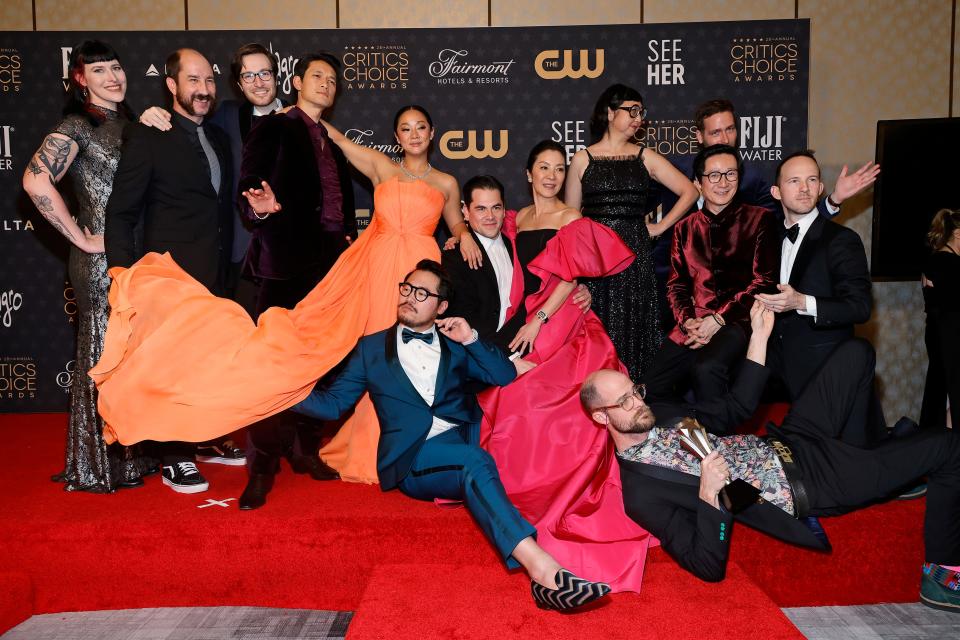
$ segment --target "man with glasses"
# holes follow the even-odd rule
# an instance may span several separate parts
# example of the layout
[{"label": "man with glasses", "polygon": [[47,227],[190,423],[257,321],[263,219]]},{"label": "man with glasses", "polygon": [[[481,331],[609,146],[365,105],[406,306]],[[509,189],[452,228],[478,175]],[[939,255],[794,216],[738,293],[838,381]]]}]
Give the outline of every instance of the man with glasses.
[{"label": "man with glasses", "polygon": [[[244,276],[260,279],[260,288],[255,307],[256,316],[273,306],[291,309],[315,287],[356,235],[355,207],[349,169],[342,151],[330,140],[320,118],[333,104],[337,93],[339,61],[329,52],[303,54],[294,67],[293,86],[298,91],[297,104],[287,112],[265,116],[250,130],[244,146],[238,202],[246,220],[254,227],[244,267]],[[319,460],[317,427],[286,412],[252,425],[248,430],[248,459],[251,478],[239,501],[239,509],[255,509],[264,505],[282,454],[290,458],[295,472],[307,472],[316,480],[336,479],[337,473]]]},{"label": "man with glasses", "polygon": [[734,147],[716,144],[700,151],[694,161],[696,183],[704,198],[703,208],[675,224],[671,258],[671,272],[667,286],[667,298],[675,321],[646,377],[647,390],[656,398],[682,396],[691,385],[698,403],[725,395],[732,367],[742,359],[746,347],[750,308],[757,294],[775,292],[780,237],[776,230],[773,214],[769,210],[741,203],[736,197],[742,168],[741,160]]},{"label": "man with glasses", "polygon": [[400,284],[396,325],[361,339],[343,370],[330,385],[321,385],[293,410],[324,420],[337,419],[357,402],[364,392],[369,392],[381,427],[376,461],[382,491],[396,488],[412,498],[423,500],[461,500],[509,567],[524,566],[532,580],[532,593],[537,604],[544,608],[573,609],[608,594],[609,586],[580,579],[563,569],[535,540],[536,531],[508,500],[492,457],[478,446],[480,413],[475,397],[464,389],[471,380],[489,385],[508,385],[516,376],[513,364],[497,347],[478,339],[477,332],[461,317],[436,318],[446,310],[451,281],[438,262],[422,259]]},{"label": "man with glasses", "polygon": [[[589,375],[581,389],[581,403],[594,420],[607,428],[618,455],[626,514],[659,539],[665,551],[687,570],[703,580],[714,582],[724,579],[735,520],[791,544],[827,551],[831,545],[816,518],[843,514],[893,496],[897,490],[926,474],[930,479],[924,527],[925,559],[922,568],[920,599],[927,606],[960,614],[960,443],[959,433],[944,429],[930,429],[868,449],[857,444],[863,431],[873,430],[868,406],[876,356],[867,341],[856,338],[842,343],[811,378],[780,426],[768,425],[766,439],[751,435],[724,435],[754,411],[770,371],[765,365],[767,343],[774,326],[774,313],[757,301],[751,309],[751,335],[746,356],[734,384],[725,396],[671,412],[643,399],[643,390],[618,371],[604,369]],[[714,450],[702,460],[683,447],[678,428],[684,417],[694,418],[713,435],[707,436]],[[756,487],[762,498],[732,513],[721,505],[721,492],[731,479],[740,479]],[[876,543],[885,543],[880,531]]]}]

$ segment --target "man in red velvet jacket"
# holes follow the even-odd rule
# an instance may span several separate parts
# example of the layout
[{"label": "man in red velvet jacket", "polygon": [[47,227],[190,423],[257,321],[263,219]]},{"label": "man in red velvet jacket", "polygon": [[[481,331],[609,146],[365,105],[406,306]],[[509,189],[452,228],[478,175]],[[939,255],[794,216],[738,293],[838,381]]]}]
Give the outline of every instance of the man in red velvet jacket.
[{"label": "man in red velvet jacket", "polygon": [[694,160],[695,182],[705,199],[702,209],[681,220],[675,227],[671,257],[671,272],[667,285],[667,294],[675,323],[646,377],[646,385],[652,397],[665,398],[684,393],[690,383],[698,402],[725,395],[731,367],[741,361],[746,350],[750,310],[756,294],[776,292],[778,260],[780,240],[773,215],[769,210],[741,203],[736,197],[742,168],[742,161],[734,148],[726,145],[713,145],[700,151]]}]

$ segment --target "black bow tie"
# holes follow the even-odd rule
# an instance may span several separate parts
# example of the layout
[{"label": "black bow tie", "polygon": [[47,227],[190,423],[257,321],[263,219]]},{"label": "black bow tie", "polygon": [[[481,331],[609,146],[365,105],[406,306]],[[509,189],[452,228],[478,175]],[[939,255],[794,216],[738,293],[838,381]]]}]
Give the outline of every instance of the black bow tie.
[{"label": "black bow tie", "polygon": [[402,329],[402,340],[404,344],[408,343],[412,340],[417,339],[421,340],[427,344],[432,344],[434,336],[434,332],[423,333],[415,332],[407,328]]},{"label": "black bow tie", "polygon": [[799,224],[795,224],[785,230],[785,237],[789,239],[791,243],[795,243],[798,237],[799,233]]}]

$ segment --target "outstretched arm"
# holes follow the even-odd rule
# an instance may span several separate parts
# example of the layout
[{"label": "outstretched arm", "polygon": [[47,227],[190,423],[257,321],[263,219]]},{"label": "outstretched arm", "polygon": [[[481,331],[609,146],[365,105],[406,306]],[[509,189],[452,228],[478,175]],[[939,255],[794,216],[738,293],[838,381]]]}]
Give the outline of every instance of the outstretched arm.
[{"label": "outstretched arm", "polygon": [[363,341],[357,345],[344,369],[328,387],[324,388],[319,385],[310,395],[298,404],[292,407],[292,410],[321,420],[333,420],[338,418],[355,404],[367,389],[367,379],[366,370],[363,358]]},{"label": "outstretched arm", "polygon": [[357,144],[348,138],[335,127],[325,120],[321,119],[319,123],[325,127],[330,138],[343,152],[348,162],[369,179],[375,186],[384,180],[390,177],[393,161],[385,154],[376,150]]}]

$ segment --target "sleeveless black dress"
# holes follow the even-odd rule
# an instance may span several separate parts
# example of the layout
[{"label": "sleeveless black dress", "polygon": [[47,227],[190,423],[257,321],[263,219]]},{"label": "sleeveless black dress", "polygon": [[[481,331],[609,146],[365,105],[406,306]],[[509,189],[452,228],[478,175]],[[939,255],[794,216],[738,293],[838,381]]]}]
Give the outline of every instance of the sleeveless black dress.
[{"label": "sleeveless black dress", "polygon": [[593,297],[592,309],[604,324],[620,358],[634,381],[640,381],[650,366],[662,340],[650,238],[645,223],[645,207],[650,185],[650,177],[643,162],[642,151],[637,156],[596,158],[587,152],[590,161],[582,176],[582,215],[614,230],[636,255],[634,263],[621,273],[607,278],[585,281]]}]

